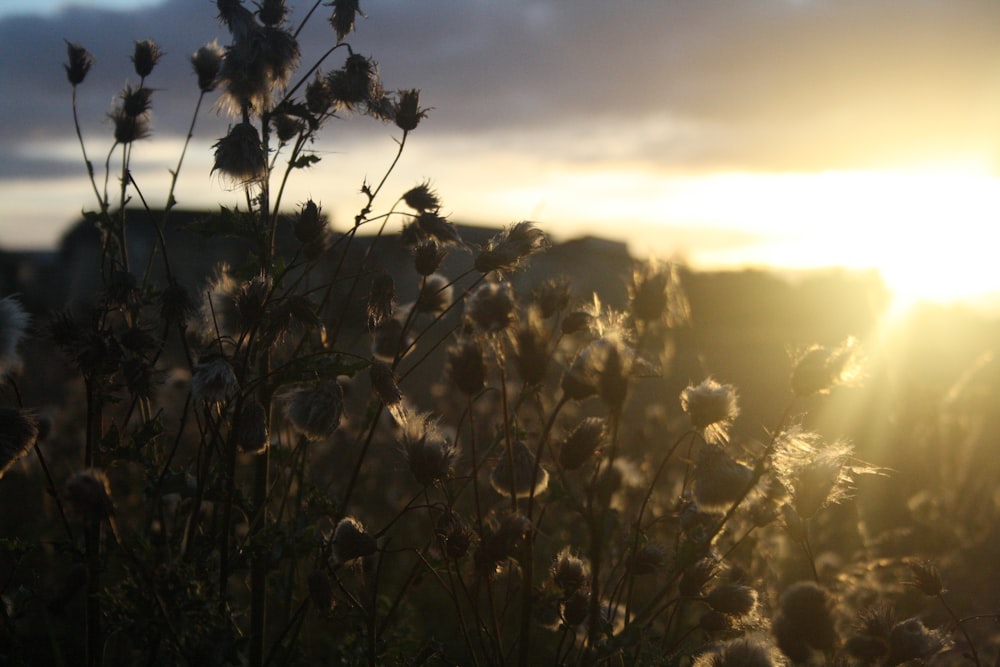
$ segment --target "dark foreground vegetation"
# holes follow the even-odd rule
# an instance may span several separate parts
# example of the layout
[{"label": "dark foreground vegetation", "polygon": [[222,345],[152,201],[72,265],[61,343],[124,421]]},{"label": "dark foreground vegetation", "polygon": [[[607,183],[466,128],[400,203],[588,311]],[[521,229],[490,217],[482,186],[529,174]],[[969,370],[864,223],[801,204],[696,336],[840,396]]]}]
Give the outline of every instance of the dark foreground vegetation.
[{"label": "dark foreground vegetation", "polygon": [[[233,123],[214,148],[216,174],[246,194],[245,206],[192,216],[175,210],[173,195],[153,208],[128,170],[134,144],[147,137],[160,51],[150,40],[135,43],[134,74],[111,112],[113,139],[102,170],[80,138],[95,195],[94,207],[63,247],[64,292],[53,309],[51,288],[0,299],[0,596],[0,664],[125,665],[564,665],[998,664],[998,509],[996,325],[947,309],[913,313],[909,326],[885,327],[886,293],[871,276],[813,276],[795,287],[763,273],[701,275],[655,260],[632,262],[619,247],[595,240],[555,244],[531,221],[492,231],[458,227],[441,215],[442,199],[428,182],[389,196],[382,180],[361,185],[364,204],[346,229],[333,229],[315,200],[282,207],[284,184],[301,168],[318,168],[313,147],[331,117],[375,118],[396,133],[400,152],[425,115],[418,90],[384,91],[374,60],[350,49],[358,3],[341,0],[312,8],[329,12],[332,48],[305,67],[282,0],[265,0],[253,10],[236,0],[218,0],[219,18],[230,34],[227,47],[206,46],[192,57],[201,101],[216,90]],[[87,50],[71,42],[66,70],[74,97],[93,64]]]}]

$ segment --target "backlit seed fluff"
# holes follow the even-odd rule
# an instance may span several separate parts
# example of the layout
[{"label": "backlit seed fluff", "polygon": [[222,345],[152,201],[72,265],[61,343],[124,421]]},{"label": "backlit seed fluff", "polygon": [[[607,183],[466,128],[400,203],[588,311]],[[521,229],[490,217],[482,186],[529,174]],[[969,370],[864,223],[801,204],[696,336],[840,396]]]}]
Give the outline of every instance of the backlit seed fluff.
[{"label": "backlit seed fluff", "polygon": [[694,483],[694,496],[700,507],[707,510],[723,509],[744,496],[753,478],[753,471],[750,467],[734,460],[722,446],[707,442],[698,455],[693,475]]},{"label": "backlit seed fluff", "polygon": [[108,519],[114,516],[114,509],[110,494],[110,483],[104,472],[94,468],[89,468],[75,473],[68,479],[65,489],[65,497],[69,504],[78,515],[90,521],[100,521]]},{"label": "backlit seed fluff", "polygon": [[353,517],[345,517],[339,521],[335,529],[332,542],[333,552],[336,561],[340,563],[348,563],[357,559],[370,556],[376,552],[377,546],[376,539],[366,532],[362,523]]},{"label": "backlit seed fluff", "polygon": [[633,575],[646,575],[655,573],[661,570],[667,561],[667,551],[666,546],[660,543],[650,542],[639,547],[637,551],[633,553],[629,560],[629,568]]},{"label": "backlit seed fluff", "polygon": [[490,482],[495,491],[503,495],[523,498],[540,495],[547,489],[549,478],[548,472],[540,465],[536,465],[536,459],[534,454],[522,440],[514,440],[511,444],[510,452],[501,451],[490,477]]},{"label": "backlit seed fluff", "polygon": [[163,53],[159,47],[153,40],[149,39],[135,42],[132,60],[136,74],[141,77],[145,77],[149,75],[162,57]]},{"label": "backlit seed fluff", "polygon": [[74,87],[83,82],[86,76],[94,63],[94,59],[91,53],[79,44],[67,41],[68,64],[64,65],[68,80]]},{"label": "backlit seed fluff", "polygon": [[530,221],[521,221],[511,226],[488,241],[486,245],[481,249],[474,262],[475,269],[480,272],[487,273],[494,271],[510,272],[517,268],[524,259],[548,247],[548,237]]},{"label": "backlit seed fluff", "polygon": [[510,284],[506,282],[498,283],[489,282],[479,286],[466,300],[466,313],[479,329],[485,333],[496,333],[505,329],[511,324],[515,315],[516,306],[513,293]]},{"label": "backlit seed fluff", "polygon": [[388,273],[380,272],[373,279],[369,291],[367,301],[367,322],[369,330],[376,329],[392,317],[397,300],[395,286],[393,279]]},{"label": "backlit seed fluff", "polygon": [[590,573],[589,568],[584,560],[572,554],[569,548],[565,546],[555,558],[550,568],[551,581],[559,588],[561,600],[565,600],[577,591],[588,585]]},{"label": "backlit seed fluff", "polygon": [[436,273],[428,276],[422,281],[421,288],[414,306],[416,311],[435,315],[442,313],[452,303],[453,293],[453,287],[445,276]]},{"label": "backlit seed fluff", "polygon": [[772,632],[781,651],[794,661],[801,662],[808,660],[813,650],[820,651],[830,650],[836,645],[837,637],[833,617],[831,613],[829,596],[823,588],[811,581],[803,581],[794,584],[784,591],[779,599],[779,611],[772,623]]},{"label": "backlit seed fluff", "polygon": [[234,185],[240,186],[259,181],[266,173],[266,158],[260,137],[255,126],[248,122],[241,122],[231,127],[226,136],[214,144],[214,162],[212,173],[218,171]]},{"label": "backlit seed fluff", "polygon": [[795,395],[801,397],[827,393],[836,386],[848,384],[858,380],[861,375],[860,347],[856,339],[849,338],[838,346],[833,348],[816,345],[799,354],[794,364],[791,380],[792,389]]},{"label": "backlit seed fluff", "polygon": [[748,636],[726,641],[715,645],[699,655],[692,663],[692,667],[775,667],[784,663],[775,657],[773,648],[759,638]]},{"label": "backlit seed fluff", "polygon": [[375,393],[397,421],[401,421],[406,416],[402,409],[402,402],[403,396],[391,366],[385,362],[375,359],[368,368],[372,387]]},{"label": "backlit seed fluff", "polygon": [[442,246],[432,239],[427,239],[417,244],[413,249],[414,259],[414,267],[418,275],[424,276],[428,276],[438,271],[442,262],[447,255],[448,251],[446,247]]},{"label": "backlit seed fluff", "polygon": [[941,577],[940,571],[934,563],[927,561],[913,561],[908,564],[913,578],[909,583],[926,595],[932,597],[940,595],[944,589]]},{"label": "backlit seed fluff", "polygon": [[729,424],[739,415],[739,409],[736,390],[732,385],[722,384],[710,377],[696,385],[691,385],[684,389],[680,396],[681,407],[689,416],[694,427],[704,429],[714,424]]},{"label": "backlit seed fluff", "polygon": [[108,115],[114,127],[113,135],[116,142],[120,144],[129,144],[147,138],[150,134],[148,114],[132,115],[127,112],[124,106],[119,106]]},{"label": "backlit seed fluff", "polygon": [[897,623],[890,632],[889,639],[889,650],[884,665],[897,665],[914,660],[924,660],[942,651],[948,644],[946,638],[940,631],[928,629],[919,618],[914,617]]},{"label": "backlit seed fluff", "polygon": [[214,357],[206,361],[197,364],[194,368],[191,381],[191,389],[193,400],[209,404],[218,404],[226,401],[235,395],[239,385],[232,366],[224,357]]},{"label": "backlit seed fluff", "polygon": [[427,486],[450,475],[456,452],[454,444],[445,434],[436,420],[428,414],[409,416],[403,428],[402,442],[404,453],[408,467],[416,480],[423,486]]},{"label": "backlit seed fluff", "polygon": [[18,300],[12,296],[0,299],[0,378],[10,373],[18,371],[22,364],[19,348],[24,338],[30,323],[30,317]]},{"label": "backlit seed fluff", "polygon": [[458,559],[463,557],[467,552],[473,540],[474,532],[467,522],[458,514],[450,510],[445,510],[435,524],[435,532],[447,557],[451,559]]},{"label": "backlit seed fluff", "polygon": [[223,62],[224,51],[214,39],[198,49],[191,57],[191,63],[198,80],[199,90],[204,93],[213,91],[217,87],[219,73]]},{"label": "backlit seed fluff", "polygon": [[315,441],[331,437],[340,425],[343,413],[343,389],[336,381],[324,380],[315,386],[295,389],[285,394],[283,398],[285,404],[284,411],[285,416],[294,429],[310,440]]},{"label": "backlit seed fluff", "polygon": [[36,418],[30,413],[22,409],[0,408],[0,478],[20,459],[32,450],[38,439],[39,433],[39,424]]}]

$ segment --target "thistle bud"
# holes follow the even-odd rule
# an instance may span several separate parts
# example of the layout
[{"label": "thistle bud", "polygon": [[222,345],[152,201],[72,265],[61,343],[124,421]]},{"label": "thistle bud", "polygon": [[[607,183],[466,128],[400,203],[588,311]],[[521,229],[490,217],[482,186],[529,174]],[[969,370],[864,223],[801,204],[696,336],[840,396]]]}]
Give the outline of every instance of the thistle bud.
[{"label": "thistle bud", "polygon": [[224,52],[215,40],[198,49],[191,57],[191,63],[197,77],[200,91],[204,93],[211,92],[216,87],[220,70],[223,62]]},{"label": "thistle bud", "polygon": [[353,517],[344,517],[336,526],[332,542],[334,556],[339,563],[347,563],[357,559],[370,556],[376,552],[377,548],[376,540],[366,532],[362,523]]},{"label": "thistle bud", "polygon": [[422,276],[428,276],[436,272],[447,254],[447,250],[431,238],[421,242],[413,249],[414,255],[414,266],[417,273]]},{"label": "thistle bud", "polygon": [[64,65],[69,82],[75,87],[83,81],[94,63],[94,59],[91,53],[78,44],[67,41],[68,64]]},{"label": "thistle bud", "polygon": [[295,219],[294,224],[294,232],[297,239],[303,244],[307,244],[311,243],[321,236],[326,228],[326,223],[321,214],[321,209],[311,198],[302,207]]},{"label": "thistle bud", "polygon": [[355,27],[355,15],[361,13],[358,0],[333,0],[333,13],[330,19],[331,26],[334,28],[337,38],[338,43],[344,39]]},{"label": "thistle bud", "polygon": [[0,478],[21,458],[27,454],[36,444],[39,434],[39,421],[30,413],[22,409],[0,408]]},{"label": "thistle bud", "polygon": [[66,499],[75,512],[85,519],[95,522],[106,520],[114,516],[114,510],[110,495],[110,485],[107,477],[103,471],[93,468],[89,468],[73,474],[68,480],[66,486]]},{"label": "thistle bud", "polygon": [[149,75],[162,57],[163,53],[156,43],[152,40],[147,39],[142,41],[136,41],[134,47],[134,52],[132,57],[132,61],[137,75],[143,78]]},{"label": "thistle bud", "polygon": [[927,561],[914,561],[909,563],[909,567],[913,576],[913,580],[908,582],[919,590],[925,595],[935,597],[941,594],[944,590],[940,572],[935,564]]},{"label": "thistle bud", "polygon": [[374,276],[369,292],[367,303],[367,317],[369,330],[376,329],[392,317],[396,301],[396,293],[393,279],[389,274],[382,272]]}]

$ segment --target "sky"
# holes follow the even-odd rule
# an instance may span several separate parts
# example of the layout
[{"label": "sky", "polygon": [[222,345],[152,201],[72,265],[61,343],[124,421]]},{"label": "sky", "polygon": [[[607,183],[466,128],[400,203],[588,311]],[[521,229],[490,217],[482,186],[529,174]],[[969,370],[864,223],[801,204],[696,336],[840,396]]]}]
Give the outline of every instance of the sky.
[{"label": "sky", "polygon": [[[657,0],[611,3],[601,0],[361,0],[366,17],[348,40],[356,51],[377,59],[386,89],[419,88],[430,117],[414,132],[386,188],[391,200],[411,186],[429,179],[453,221],[486,225],[533,219],[558,240],[590,233],[625,241],[636,255],[672,255],[700,268],[771,266],[794,268],[835,265],[880,268],[892,287],[943,298],[970,291],[1000,288],[994,256],[1000,229],[1000,4],[991,0],[750,0]],[[153,137],[133,149],[134,174],[152,205],[162,201],[198,96],[188,56],[205,42],[228,39],[212,0],[110,1],[6,0],[0,14],[0,248],[52,247],[81,211],[94,205],[73,127],[64,40],[78,42],[95,54],[96,64],[77,94],[87,152],[99,167],[112,144],[106,115],[123,84],[137,81],[129,60],[134,40],[153,38],[167,54],[148,82],[154,92]],[[313,197],[343,227],[364,203],[357,192],[364,179],[379,179],[394,155],[399,130],[364,118],[348,117],[328,125],[316,148],[323,161],[308,173],[299,173],[285,200],[292,205]],[[210,104],[201,112],[176,190],[181,207],[205,207],[238,202],[241,196],[210,175],[213,145],[229,121]],[[312,62],[334,39],[323,5],[301,36],[304,62]],[[296,24],[309,5],[291,3]]]}]

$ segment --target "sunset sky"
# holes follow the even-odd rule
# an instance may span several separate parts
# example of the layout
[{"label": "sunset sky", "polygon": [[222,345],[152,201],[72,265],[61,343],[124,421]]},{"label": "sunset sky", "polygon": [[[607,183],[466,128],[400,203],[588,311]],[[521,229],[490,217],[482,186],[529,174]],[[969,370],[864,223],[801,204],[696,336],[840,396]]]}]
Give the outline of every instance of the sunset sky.
[{"label": "sunset sky", "polygon": [[[676,254],[697,267],[764,265],[795,268],[832,265],[881,268],[892,287],[938,297],[1000,287],[995,255],[1000,235],[1000,4],[991,0],[772,0],[607,2],[603,0],[371,0],[351,42],[356,51],[376,57],[387,89],[418,87],[431,116],[414,133],[386,192],[396,195],[428,178],[439,192],[453,221],[498,224],[533,219],[559,240],[586,233],[626,240],[635,254]],[[63,39],[79,42],[95,54],[98,63],[78,92],[88,150],[99,167],[111,144],[106,114],[123,83],[137,80],[128,59],[136,39],[152,38],[168,53],[148,82],[154,89],[153,139],[135,146],[135,174],[148,199],[161,204],[198,92],[187,56],[207,41],[228,41],[212,0],[49,2],[7,0],[0,13],[0,248],[52,246],[83,208],[94,206],[73,129]],[[357,192],[363,178],[378,179],[394,154],[396,130],[359,117],[328,125],[318,149],[324,159],[312,173],[300,174],[286,202],[315,198],[342,227],[362,204]],[[180,206],[201,207],[240,200],[210,176],[211,148],[228,122],[210,107],[202,113],[178,189]],[[334,38],[324,12],[303,34],[303,62],[311,63]],[[293,23],[308,5],[293,2]]]}]

